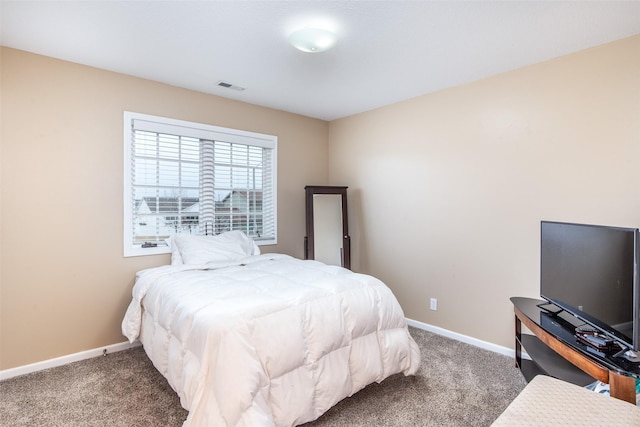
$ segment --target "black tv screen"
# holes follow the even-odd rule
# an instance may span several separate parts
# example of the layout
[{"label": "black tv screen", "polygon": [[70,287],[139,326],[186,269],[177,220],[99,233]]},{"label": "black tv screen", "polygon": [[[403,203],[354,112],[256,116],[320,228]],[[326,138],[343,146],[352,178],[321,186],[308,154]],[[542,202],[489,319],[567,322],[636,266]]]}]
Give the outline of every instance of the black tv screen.
[{"label": "black tv screen", "polygon": [[640,284],[638,280],[638,229],[617,227],[541,221],[541,265],[540,292],[542,297],[574,315],[586,323],[596,327],[629,349],[640,350]]}]

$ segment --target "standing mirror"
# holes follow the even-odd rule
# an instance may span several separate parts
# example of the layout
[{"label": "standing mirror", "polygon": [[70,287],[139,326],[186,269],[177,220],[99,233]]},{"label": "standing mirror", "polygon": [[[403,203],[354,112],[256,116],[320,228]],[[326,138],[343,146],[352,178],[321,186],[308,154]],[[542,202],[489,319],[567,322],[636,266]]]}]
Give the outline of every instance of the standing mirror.
[{"label": "standing mirror", "polygon": [[305,186],[306,198],[306,232],[304,252],[306,259],[314,259],[332,265],[338,265],[350,269],[350,237],[348,231],[347,200],[347,186]]}]

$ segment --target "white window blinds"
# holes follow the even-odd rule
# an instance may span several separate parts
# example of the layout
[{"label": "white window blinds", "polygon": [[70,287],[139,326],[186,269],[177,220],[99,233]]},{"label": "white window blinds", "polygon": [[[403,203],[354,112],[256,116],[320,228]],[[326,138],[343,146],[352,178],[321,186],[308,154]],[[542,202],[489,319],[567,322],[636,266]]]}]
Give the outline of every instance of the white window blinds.
[{"label": "white window blinds", "polygon": [[215,234],[231,230],[241,230],[261,244],[276,243],[276,137],[248,132],[125,112],[125,256],[167,252],[164,240],[174,233]]}]

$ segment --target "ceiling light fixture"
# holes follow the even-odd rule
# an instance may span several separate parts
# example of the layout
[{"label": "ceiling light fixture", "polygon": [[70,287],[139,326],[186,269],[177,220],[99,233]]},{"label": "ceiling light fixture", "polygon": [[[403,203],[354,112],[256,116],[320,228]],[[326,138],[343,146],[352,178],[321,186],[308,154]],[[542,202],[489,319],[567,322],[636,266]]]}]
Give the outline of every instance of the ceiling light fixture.
[{"label": "ceiling light fixture", "polygon": [[323,52],[333,47],[337,40],[337,35],[328,30],[319,28],[307,27],[293,32],[289,37],[289,42],[296,48],[304,52],[313,53]]}]

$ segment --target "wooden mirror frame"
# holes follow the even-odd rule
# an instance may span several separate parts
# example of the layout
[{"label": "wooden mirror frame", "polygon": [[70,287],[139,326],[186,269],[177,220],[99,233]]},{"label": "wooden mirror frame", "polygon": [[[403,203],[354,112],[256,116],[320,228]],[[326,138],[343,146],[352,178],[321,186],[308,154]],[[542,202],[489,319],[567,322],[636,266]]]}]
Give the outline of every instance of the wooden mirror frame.
[{"label": "wooden mirror frame", "polygon": [[348,230],[347,195],[347,186],[305,186],[306,226],[306,235],[304,243],[304,259],[315,259],[314,212],[314,200],[313,196],[318,194],[325,195],[330,195],[332,194],[341,196],[342,224],[342,241],[343,245],[342,250],[342,267],[350,269],[351,265],[350,260],[350,238]]}]

